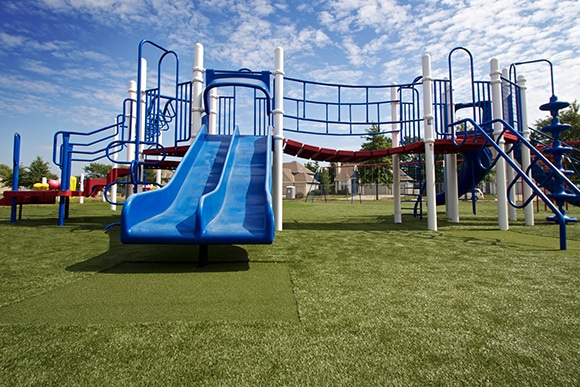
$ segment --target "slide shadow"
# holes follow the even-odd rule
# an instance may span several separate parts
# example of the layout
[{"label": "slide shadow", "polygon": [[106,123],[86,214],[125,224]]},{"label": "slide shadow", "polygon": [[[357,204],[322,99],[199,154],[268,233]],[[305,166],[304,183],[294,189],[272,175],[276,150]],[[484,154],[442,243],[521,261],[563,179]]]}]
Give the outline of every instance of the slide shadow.
[{"label": "slide shadow", "polygon": [[292,220],[288,220],[283,223],[283,230],[290,230],[335,231],[379,231],[383,232],[407,230],[425,230],[427,225],[426,218],[422,220],[415,218],[411,215],[403,217],[403,223],[395,223],[393,215],[387,216],[382,216],[370,215],[368,216],[357,216],[351,219],[345,219],[339,222],[315,222]]},{"label": "slide shadow", "polygon": [[[113,226],[107,232],[109,243],[108,250],[89,259],[79,262],[67,267],[66,270],[76,272],[104,272],[113,274],[134,273],[163,273],[196,272],[225,272],[249,270],[249,260],[247,251],[241,247],[232,245],[215,245],[209,246],[209,258],[206,266],[199,268],[199,249],[197,245],[184,245],[136,244],[127,245],[120,242],[120,227]],[[71,232],[75,233],[90,232],[104,232],[104,226],[107,222],[100,223],[104,218],[91,218],[91,222],[85,222],[81,220],[74,220],[68,223],[72,226]],[[106,217],[112,222],[118,219]]]}]

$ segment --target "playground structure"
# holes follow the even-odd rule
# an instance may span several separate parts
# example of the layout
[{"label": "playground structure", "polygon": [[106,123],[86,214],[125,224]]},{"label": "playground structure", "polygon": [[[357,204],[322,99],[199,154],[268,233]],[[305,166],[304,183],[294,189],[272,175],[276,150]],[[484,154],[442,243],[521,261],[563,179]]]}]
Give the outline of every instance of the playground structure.
[{"label": "playground structure", "polygon": [[[566,249],[566,224],[577,220],[566,216],[565,203],[580,204],[580,190],[567,176],[563,161],[572,148],[560,142],[560,133],[570,127],[559,122],[558,111],[569,106],[554,95],[552,64],[546,60],[516,63],[502,71],[496,58],[490,61],[491,80],[475,80],[471,52],[458,47],[449,53],[449,78],[433,79],[429,54],[423,57],[421,75],[408,84],[384,85],[352,85],[323,83],[285,77],[282,48],[276,50],[274,72],[205,70],[203,62],[203,46],[195,44],[193,80],[179,82],[179,59],[176,53],[145,39],[140,43],[137,82],[131,82],[128,96],[115,124],[89,133],[59,131],[54,136],[53,162],[61,169],[62,188],[35,196],[18,190],[17,178],[12,191],[5,191],[5,198],[14,208],[25,199],[47,195],[59,200],[59,225],[67,218],[69,197],[89,194],[93,190],[70,191],[71,162],[89,162],[108,158],[115,167],[106,182],[98,182],[110,196],[109,201],[116,203],[115,190],[120,183],[133,194],[126,199],[121,216],[121,240],[125,243],[166,243],[199,245],[206,253],[208,244],[272,243],[275,231],[282,231],[282,153],[323,162],[352,163],[392,156],[393,172],[401,169],[400,155],[413,155],[421,166],[421,191],[416,200],[427,205],[428,230],[437,230],[437,205],[445,204],[447,217],[459,223],[458,197],[474,190],[478,182],[494,167],[496,174],[499,229],[507,230],[517,208],[524,208],[526,226],[534,223],[532,201],[539,197],[554,214],[550,219],[560,225],[560,249]],[[525,77],[516,75],[519,67],[536,62],[549,63],[552,88],[548,103],[539,108],[551,114],[551,125],[543,129],[547,145],[541,152],[532,141],[527,115]],[[377,127],[377,134],[391,136],[393,148],[372,151],[340,150],[307,144],[296,138],[332,136],[366,137],[371,124]],[[468,56],[470,78],[468,99],[458,102],[454,90],[460,86],[453,76],[452,65],[454,57],[461,54]],[[148,169],[176,169],[173,179],[162,189],[144,193],[143,187],[154,182],[146,181],[144,171]],[[157,53],[157,82],[153,88],[147,88],[147,62],[143,54],[146,47]],[[400,174],[393,173],[395,223],[402,223]],[[435,164],[437,154],[444,158],[444,192],[436,193]],[[523,202],[517,205],[513,192],[516,184],[524,184]],[[15,172],[17,167],[20,140],[15,137]],[[458,170],[457,154],[463,155],[462,169]]]}]

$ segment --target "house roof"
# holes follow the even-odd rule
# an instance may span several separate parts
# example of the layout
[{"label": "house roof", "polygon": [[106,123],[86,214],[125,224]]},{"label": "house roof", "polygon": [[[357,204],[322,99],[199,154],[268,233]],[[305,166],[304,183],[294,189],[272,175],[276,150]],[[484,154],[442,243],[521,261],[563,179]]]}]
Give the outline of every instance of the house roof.
[{"label": "house roof", "polygon": [[294,176],[289,168],[284,168],[283,171],[283,181],[294,182]]},{"label": "house roof", "polygon": [[293,174],[300,173],[307,173],[313,175],[314,175],[314,173],[300,163],[296,161],[291,161],[293,162],[289,162],[283,163],[283,168],[285,169],[289,169]]},{"label": "house roof", "polygon": [[283,181],[287,183],[297,184],[312,183],[314,179],[315,173],[310,170],[300,163],[296,161],[289,162],[283,163]]},{"label": "house roof", "polygon": [[[336,181],[342,181],[340,182],[350,181],[354,174],[354,167],[348,166],[344,167],[341,167],[340,172],[336,175],[335,180]],[[400,171],[399,169],[401,178],[399,179],[403,182],[410,182],[414,181],[413,178],[401,170]]]},{"label": "house roof", "polygon": [[338,181],[350,181],[351,178],[354,174],[354,167],[350,166],[345,166],[347,167],[341,167],[339,173],[336,175],[335,180]]},{"label": "house roof", "polygon": [[309,173],[301,172],[303,173],[298,173],[294,174],[294,182],[299,183],[309,183],[313,182],[313,175],[312,173],[308,174]]}]

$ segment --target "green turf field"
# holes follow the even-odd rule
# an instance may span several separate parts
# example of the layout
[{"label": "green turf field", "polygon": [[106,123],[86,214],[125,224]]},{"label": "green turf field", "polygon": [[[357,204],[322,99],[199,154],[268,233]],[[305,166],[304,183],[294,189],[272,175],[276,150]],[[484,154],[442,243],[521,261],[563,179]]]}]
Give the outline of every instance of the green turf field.
[{"label": "green turf field", "polygon": [[[439,231],[427,231],[427,222],[406,215],[402,224],[393,224],[392,201],[307,203],[292,200],[284,203],[284,231],[277,233],[274,245],[210,246],[210,265],[199,269],[195,246],[121,245],[116,227],[106,234],[101,229],[119,217],[101,202],[72,203],[70,218],[64,227],[56,226],[57,206],[25,207],[22,222],[9,224],[9,208],[0,207],[0,385],[201,385],[222,386],[327,385],[332,386],[385,385],[408,386],[439,385],[517,385],[574,386],[580,383],[580,224],[568,225],[568,251],[559,251],[558,227],[545,222],[543,207],[537,214],[537,226],[525,227],[522,220],[513,222],[508,232],[498,231],[494,201],[479,201],[477,217],[470,214],[470,203],[461,202],[461,224],[447,223],[442,206],[439,210]],[[569,208],[569,214],[580,217],[580,208]]]}]

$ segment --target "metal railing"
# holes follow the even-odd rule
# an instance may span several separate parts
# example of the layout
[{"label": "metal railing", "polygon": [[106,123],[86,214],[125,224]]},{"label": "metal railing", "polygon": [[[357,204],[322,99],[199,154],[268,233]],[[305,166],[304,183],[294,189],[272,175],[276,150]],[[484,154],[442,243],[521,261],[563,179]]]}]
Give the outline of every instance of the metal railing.
[{"label": "metal railing", "polygon": [[189,141],[191,136],[191,124],[192,82],[188,81],[177,84],[175,96],[165,95],[161,94],[158,88],[150,89],[146,90],[146,102],[145,141],[150,142],[155,142],[161,144],[161,133],[173,131],[172,139],[175,145]]},{"label": "metal railing", "polygon": [[129,129],[133,127],[132,118],[134,115],[134,107],[135,101],[126,98],[123,103],[123,113],[117,116],[117,123],[89,132],[59,131],[54,134],[53,141],[53,151],[52,160],[61,170],[61,175],[62,189],[67,191],[70,187],[70,181],[72,162],[94,162],[106,158],[114,162],[113,155],[118,154],[126,148],[120,144],[111,149],[110,144],[115,141],[127,141],[131,134]]},{"label": "metal railing", "polygon": [[[525,139],[521,133],[507,122],[502,119],[496,119],[486,123],[491,125],[498,122],[502,125],[502,131],[495,134],[495,141],[488,132],[481,126],[471,119],[464,119],[452,124],[461,124],[466,122],[473,126],[486,141],[496,152],[496,156],[492,163],[491,168],[495,165],[500,158],[504,158],[507,163],[515,171],[515,177],[508,185],[508,200],[509,204],[517,208],[522,208],[528,205],[537,197],[542,200],[545,204],[554,214],[554,220],[560,225],[560,249],[565,251],[567,246],[566,239],[566,216],[542,189],[545,181],[541,181],[536,184],[529,176],[531,170],[535,164],[542,163],[544,169],[549,171],[549,178],[556,179],[567,188],[570,195],[580,198],[580,189],[558,168],[547,159],[535,146]],[[513,145],[506,151],[499,144],[506,132],[517,138],[517,144],[528,148],[533,157],[533,161],[529,168],[524,171],[514,159],[510,155],[516,147]],[[520,179],[532,189],[532,195],[520,205],[516,204],[515,200],[509,194],[512,188]]]},{"label": "metal railing", "polygon": [[339,136],[359,136],[366,135],[370,125],[375,125],[378,129],[377,134],[393,133],[392,125],[399,122],[394,120],[391,115],[391,105],[400,101],[391,99],[391,88],[403,89],[405,85],[350,85],[316,82],[284,77],[286,90],[284,98],[284,130],[293,132],[309,134],[319,134]]}]

